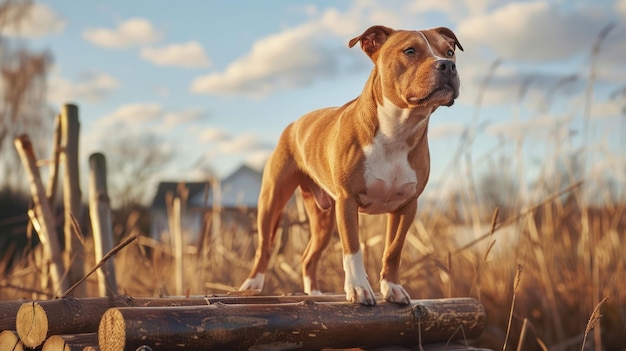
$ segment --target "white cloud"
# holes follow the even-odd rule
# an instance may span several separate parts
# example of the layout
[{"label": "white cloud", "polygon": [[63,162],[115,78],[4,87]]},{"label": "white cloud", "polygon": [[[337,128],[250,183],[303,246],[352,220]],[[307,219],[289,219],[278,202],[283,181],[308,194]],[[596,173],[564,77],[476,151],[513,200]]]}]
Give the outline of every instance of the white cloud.
[{"label": "white cloud", "polygon": [[143,127],[146,123],[151,122],[158,121],[161,117],[163,113],[163,107],[157,103],[134,103],[121,106],[112,113],[99,119],[96,123],[96,129],[111,127],[119,127],[119,126],[135,128]]},{"label": "white cloud", "polygon": [[201,108],[192,108],[184,110],[168,112],[164,114],[163,121],[163,127],[165,130],[169,130],[178,126],[184,124],[195,122],[207,116],[207,114],[205,110]]},{"label": "white cloud", "polygon": [[[151,133],[159,135],[171,135],[173,129],[186,124],[192,124],[209,115],[204,108],[197,107],[180,110],[166,110],[160,103],[148,102],[139,102],[122,105],[111,113],[100,118],[93,124],[91,129],[105,136],[112,131],[121,129],[144,133]],[[192,130],[189,134],[193,134],[196,130]]]},{"label": "white cloud", "polygon": [[18,36],[32,38],[38,38],[54,34],[62,33],[66,23],[64,19],[45,4],[9,3],[9,10],[3,14],[3,20],[6,21],[1,33],[10,36]]},{"label": "white cloud", "polygon": [[106,73],[98,72],[88,72],[81,75],[78,80],[74,82],[60,76],[54,75],[49,78],[48,85],[48,101],[55,104],[62,104],[71,101],[76,102],[85,101],[93,103],[101,101],[106,96],[120,87],[120,84],[118,80]]},{"label": "white cloud", "polygon": [[351,55],[342,39],[346,35],[356,35],[360,17],[351,12],[343,14],[332,8],[323,12],[319,17],[293,28],[259,39],[247,54],[234,61],[223,72],[215,72],[196,78],[192,83],[190,89],[193,93],[204,94],[233,95],[239,94],[256,97],[264,96],[276,90],[310,85],[318,79],[336,76],[343,59]]},{"label": "white cloud", "polygon": [[199,142],[204,143],[208,143],[223,142],[231,138],[230,134],[224,130],[219,128],[207,128],[201,132],[199,138]]},{"label": "white cloud", "polygon": [[488,47],[505,60],[526,61],[558,60],[588,50],[591,43],[603,24],[603,19],[591,13],[582,11],[569,11],[555,3],[540,1],[510,2],[491,12],[472,17],[460,23],[458,29],[458,34],[462,42],[469,42],[475,51],[483,44]]},{"label": "white cloud", "polygon": [[270,145],[261,141],[256,133],[247,132],[249,133],[243,133],[236,136],[227,140],[223,141],[218,144],[218,148],[222,153],[229,154],[244,153],[257,150],[270,148]]},{"label": "white cloud", "polygon": [[137,45],[143,45],[157,42],[163,36],[154,27],[151,22],[143,18],[131,18],[119,24],[116,29],[108,29],[104,28],[88,29],[83,32],[83,38],[95,45],[106,48],[115,48],[113,49],[125,48]]},{"label": "white cloud", "polygon": [[140,54],[142,58],[156,65],[165,66],[173,66],[187,68],[191,68],[206,67],[210,65],[210,61],[202,46],[197,41],[188,41],[190,42],[179,44],[173,44],[161,47],[147,47],[142,49]]},{"label": "white cloud", "polygon": [[202,156],[207,160],[215,159],[221,156],[235,155],[239,155],[243,156],[244,163],[258,170],[262,168],[273,149],[274,145],[261,140],[258,134],[251,132],[245,132],[237,135],[233,135],[221,128],[211,127],[202,131],[198,138],[198,142],[203,143],[211,143],[216,145],[213,147]]},{"label": "white cloud", "polygon": [[263,96],[278,89],[304,85],[309,84],[316,79],[333,75],[336,69],[337,63],[335,56],[321,45],[312,28],[306,26],[261,39],[255,43],[250,52],[243,57],[233,62],[222,72],[216,72],[197,78],[192,82],[191,91],[197,93],[229,95],[234,94],[243,94],[251,96]]}]

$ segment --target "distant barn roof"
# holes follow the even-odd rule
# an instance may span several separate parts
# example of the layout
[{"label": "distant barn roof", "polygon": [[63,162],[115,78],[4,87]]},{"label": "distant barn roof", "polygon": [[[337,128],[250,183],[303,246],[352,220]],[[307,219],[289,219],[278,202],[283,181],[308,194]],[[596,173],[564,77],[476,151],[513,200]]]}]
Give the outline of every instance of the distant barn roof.
[{"label": "distant barn roof", "polygon": [[[221,181],[221,206],[227,208],[243,207],[256,208],[260,190],[262,174],[246,165],[243,165],[230,175]],[[170,192],[175,195],[180,193],[180,186],[184,185],[188,190],[187,206],[194,208],[211,208],[213,203],[214,196],[212,186],[209,181],[201,182],[176,182],[169,181],[165,182],[160,182],[151,206],[153,208],[165,208],[165,202],[166,194]]]}]

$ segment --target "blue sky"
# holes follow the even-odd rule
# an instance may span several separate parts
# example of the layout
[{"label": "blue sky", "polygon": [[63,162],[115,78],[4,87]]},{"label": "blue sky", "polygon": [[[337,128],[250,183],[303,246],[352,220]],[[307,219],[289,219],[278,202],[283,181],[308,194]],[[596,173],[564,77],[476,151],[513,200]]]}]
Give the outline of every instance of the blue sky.
[{"label": "blue sky", "polygon": [[[584,1],[427,0],[413,1],[177,1],[54,1],[37,1],[30,18],[18,28],[8,27],[4,34],[21,38],[30,49],[49,49],[55,60],[49,79],[49,103],[56,108],[68,100],[80,106],[83,164],[91,152],[100,151],[102,139],[114,137],[120,131],[157,135],[162,141],[162,147],[175,153],[176,161],[155,175],[155,179],[198,180],[207,175],[195,164],[198,159],[224,177],[244,162],[260,168],[285,126],[306,112],[318,108],[341,105],[359,95],[373,65],[357,46],[349,50],[346,43],[372,25],[381,24],[400,29],[423,29],[445,25],[455,31],[465,50],[457,55],[462,84],[461,97],[453,107],[439,109],[431,120],[432,183],[439,183],[448,173],[463,131],[475,131],[475,141],[463,150],[471,156],[477,174],[495,169],[499,157],[512,158],[520,140],[524,162],[524,179],[537,179],[542,165],[561,152],[573,152],[583,144],[580,135],[592,47],[601,29],[610,23],[616,23],[604,42],[598,60],[588,149],[593,150],[591,173],[598,177],[612,174],[619,181],[626,181],[624,104],[626,97],[617,93],[626,86],[626,0]],[[482,82],[495,59],[501,59],[484,94],[479,115],[476,111],[476,103]],[[519,91],[529,81],[522,98]]]}]

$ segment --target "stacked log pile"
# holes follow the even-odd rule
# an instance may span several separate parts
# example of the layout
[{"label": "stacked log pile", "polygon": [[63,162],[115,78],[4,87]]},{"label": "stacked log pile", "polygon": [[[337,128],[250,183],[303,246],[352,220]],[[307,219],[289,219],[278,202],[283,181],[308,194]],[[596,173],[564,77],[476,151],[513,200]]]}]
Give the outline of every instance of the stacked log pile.
[{"label": "stacked log pile", "polygon": [[410,305],[403,306],[382,302],[373,307],[345,303],[343,295],[296,296],[220,296],[177,298],[133,298],[122,296],[95,298],[66,298],[44,301],[22,301],[0,302],[0,351],[38,349],[45,351],[98,350],[108,351],[121,350],[316,350],[327,348],[366,348],[385,346],[421,347],[425,350],[439,350],[426,345],[440,342],[447,343],[453,340],[465,341],[479,336],[485,325],[485,310],[476,300],[469,298],[430,300],[413,300]]}]

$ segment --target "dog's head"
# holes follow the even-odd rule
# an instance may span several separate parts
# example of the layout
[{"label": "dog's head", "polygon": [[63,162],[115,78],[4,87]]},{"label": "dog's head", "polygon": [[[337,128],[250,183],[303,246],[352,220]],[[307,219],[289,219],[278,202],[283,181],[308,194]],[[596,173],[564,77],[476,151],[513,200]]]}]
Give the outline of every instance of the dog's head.
[{"label": "dog's head", "polygon": [[378,71],[383,96],[393,102],[396,106],[404,108],[419,107],[435,108],[442,105],[450,106],[459,95],[459,78],[456,68],[456,61],[455,48],[463,49],[456,36],[450,29],[442,27],[419,31],[396,30],[382,26],[371,26],[364,33],[349,41],[349,47],[353,47],[359,41],[363,50],[375,64]]}]

